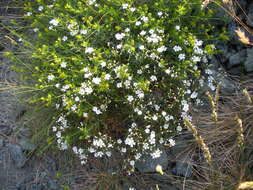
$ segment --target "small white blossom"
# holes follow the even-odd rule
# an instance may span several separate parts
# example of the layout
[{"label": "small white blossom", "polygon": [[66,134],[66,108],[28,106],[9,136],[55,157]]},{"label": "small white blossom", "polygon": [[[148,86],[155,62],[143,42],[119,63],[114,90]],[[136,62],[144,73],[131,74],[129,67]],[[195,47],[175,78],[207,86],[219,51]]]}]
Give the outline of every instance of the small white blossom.
[{"label": "small white blossom", "polygon": [[127,99],[130,103],[131,102],[134,100],[134,97],[132,96],[128,96]]},{"label": "small white blossom", "polygon": [[40,11],[41,11],[45,8],[43,6],[39,6],[38,9]]},{"label": "small white blossom", "polygon": [[179,46],[177,45],[173,47],[173,50],[176,52],[181,51],[183,49]]},{"label": "small white blossom", "polygon": [[155,152],[151,153],[151,155],[153,159],[158,158],[161,156],[162,152],[161,150],[157,149]]},{"label": "small white blossom", "polygon": [[69,38],[67,36],[63,36],[62,40],[65,41]]},{"label": "small white blossom", "polygon": [[134,24],[137,26],[141,25],[141,23],[142,22],[138,21]]},{"label": "small white blossom", "polygon": [[178,58],[180,59],[178,60],[184,60],[185,58],[185,54],[179,54]]},{"label": "small white blossom", "polygon": [[52,74],[51,74],[49,75],[48,76],[48,80],[50,81],[54,79],[56,77]]},{"label": "small white blossom", "polygon": [[51,19],[49,23],[54,26],[57,26],[59,23],[60,22],[56,19],[52,19],[52,21]]},{"label": "small white blossom", "polygon": [[122,40],[125,36],[125,34],[123,33],[117,33],[116,35],[115,33],[115,38],[118,40]]},{"label": "small white blossom", "polygon": [[127,9],[129,5],[127,4],[122,4],[122,8],[125,9]]},{"label": "small white blossom", "polygon": [[94,48],[92,47],[87,47],[85,51],[85,53],[89,54],[93,52],[94,52]]}]

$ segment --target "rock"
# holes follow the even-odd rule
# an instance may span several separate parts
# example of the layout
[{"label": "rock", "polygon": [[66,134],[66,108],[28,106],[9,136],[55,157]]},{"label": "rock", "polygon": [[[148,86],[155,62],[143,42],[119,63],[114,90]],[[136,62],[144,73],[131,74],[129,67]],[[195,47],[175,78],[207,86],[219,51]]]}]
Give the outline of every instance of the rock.
[{"label": "rock", "polygon": [[0,51],[3,51],[5,49],[4,46],[3,47],[0,43]]},{"label": "rock", "polygon": [[229,57],[229,61],[227,65],[228,68],[231,68],[238,65],[243,64],[246,58],[247,51],[245,50],[247,49],[244,49],[234,54]]},{"label": "rock", "polygon": [[246,21],[247,25],[251,26],[252,28],[253,26],[253,3],[251,3],[248,8],[247,18]]},{"label": "rock", "polygon": [[36,146],[28,141],[28,139],[24,138],[18,141],[20,142],[18,142],[21,146],[22,150],[30,151],[34,151],[36,148]]},{"label": "rock", "polygon": [[191,162],[191,157],[190,159],[189,155],[183,155],[178,157],[177,156],[176,165],[173,167],[172,172],[172,173],[178,176],[180,176],[187,177],[187,178],[191,176],[193,172],[193,166]]},{"label": "rock", "polygon": [[53,180],[49,180],[47,184],[48,188],[51,190],[61,190],[62,188]]},{"label": "rock", "polygon": [[137,161],[135,167],[136,165],[137,170],[141,173],[156,172],[156,167],[157,165],[161,165],[164,171],[167,167],[169,162],[168,161],[169,159],[167,153],[163,150],[162,149],[162,153],[160,157],[158,158],[153,159],[151,156],[152,155],[147,154],[141,157],[139,161]]},{"label": "rock", "polygon": [[8,144],[8,148],[10,152],[10,155],[12,159],[13,160],[15,165],[19,168],[23,167],[26,161],[26,157],[22,151],[21,146],[14,144]]},{"label": "rock", "polygon": [[252,72],[253,70],[253,48],[248,48],[247,51],[247,55],[246,60],[244,64],[245,70],[248,72]]},{"label": "rock", "polygon": [[4,140],[0,138],[0,148],[4,146]]},{"label": "rock", "polygon": [[12,130],[10,126],[6,125],[0,125],[0,132],[3,134],[7,135],[7,136],[11,134],[12,132]]}]

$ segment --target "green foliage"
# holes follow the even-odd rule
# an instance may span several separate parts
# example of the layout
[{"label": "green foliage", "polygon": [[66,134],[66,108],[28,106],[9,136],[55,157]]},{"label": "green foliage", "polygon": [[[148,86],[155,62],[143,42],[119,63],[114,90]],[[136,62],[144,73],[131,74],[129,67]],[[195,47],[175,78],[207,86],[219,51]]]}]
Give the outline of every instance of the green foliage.
[{"label": "green foliage", "polygon": [[151,1],[93,0],[56,0],[52,1],[38,0],[34,2],[27,2],[26,7],[27,13],[25,17],[31,24],[35,33],[35,38],[27,35],[23,37],[23,44],[30,53],[32,72],[30,76],[36,83],[35,87],[41,91],[32,102],[40,101],[45,102],[47,106],[54,106],[60,114],[53,128],[60,148],[65,149],[72,146],[74,152],[78,154],[84,164],[90,152],[99,157],[106,155],[110,157],[112,149],[117,149],[123,154],[127,155],[126,159],[134,166],[134,160],[139,158],[143,153],[150,153],[154,158],[160,155],[159,145],[174,145],[173,137],[181,132],[182,116],[187,116],[190,102],[197,101],[197,90],[201,76],[198,65],[207,62],[206,55],[213,53],[213,47],[207,42],[213,37],[208,35],[212,27],[207,23],[207,19],[213,14],[211,10],[205,11],[200,8],[202,0],[155,0]]}]

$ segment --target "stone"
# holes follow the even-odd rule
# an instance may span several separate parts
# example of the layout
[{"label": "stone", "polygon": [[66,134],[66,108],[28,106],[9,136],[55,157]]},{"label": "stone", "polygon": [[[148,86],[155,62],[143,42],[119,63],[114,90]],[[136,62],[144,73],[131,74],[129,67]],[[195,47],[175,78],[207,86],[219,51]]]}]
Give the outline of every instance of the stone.
[{"label": "stone", "polygon": [[168,166],[169,160],[170,159],[167,154],[164,150],[161,150],[162,152],[161,156],[158,158],[153,159],[150,154],[145,154],[141,157],[139,161],[136,162],[135,166],[140,173],[143,173],[156,172],[156,167],[157,165],[161,165],[164,171]]},{"label": "stone", "polygon": [[176,163],[172,170],[172,173],[175,175],[180,176],[187,177],[187,178],[191,176],[193,172],[193,166],[191,162],[191,157],[190,159],[189,155],[179,155],[181,156],[177,157]]},{"label": "stone", "polygon": [[22,150],[29,151],[34,151],[36,148],[36,146],[30,142],[29,143],[28,139],[24,138],[22,139],[20,139],[18,143],[19,143],[22,149]]},{"label": "stone", "polygon": [[3,138],[2,140],[0,136],[0,148],[4,146],[4,141]]},{"label": "stone", "polygon": [[246,55],[247,53],[246,49],[244,49],[234,54],[229,57],[229,61],[227,65],[228,69],[229,69],[233,67],[238,65],[243,64],[246,59]]},{"label": "stone", "polygon": [[248,8],[247,17],[246,21],[247,25],[251,26],[252,28],[253,26],[253,3],[251,3]]},{"label": "stone", "polygon": [[8,136],[9,135],[12,133],[12,130],[10,126],[6,125],[0,125],[0,133],[1,133]]},{"label": "stone", "polygon": [[51,190],[62,190],[62,188],[53,180],[49,180],[47,183],[48,188]]},{"label": "stone", "polygon": [[26,157],[22,151],[21,146],[14,144],[8,144],[8,149],[10,153],[10,155],[16,166],[16,167],[21,168],[23,167],[27,159],[26,158]]},{"label": "stone", "polygon": [[252,72],[253,70],[253,48],[248,48],[247,51],[247,55],[246,60],[244,64],[244,65],[246,72]]}]

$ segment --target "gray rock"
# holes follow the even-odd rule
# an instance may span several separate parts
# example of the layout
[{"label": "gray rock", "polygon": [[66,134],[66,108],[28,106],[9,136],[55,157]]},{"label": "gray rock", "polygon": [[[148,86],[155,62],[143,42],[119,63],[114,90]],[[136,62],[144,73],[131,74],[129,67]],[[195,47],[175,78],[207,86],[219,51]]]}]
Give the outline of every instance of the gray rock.
[{"label": "gray rock", "polygon": [[4,140],[0,138],[0,148],[4,146]]},{"label": "gray rock", "polygon": [[156,172],[156,167],[157,165],[161,165],[164,170],[168,167],[168,161],[169,159],[167,153],[163,150],[162,149],[162,153],[160,157],[158,158],[153,159],[151,156],[152,155],[147,154],[141,157],[139,161],[137,161],[135,167],[136,165],[137,170],[142,173],[155,172]]},{"label": "gray rock", "polygon": [[193,166],[191,162],[191,160],[189,156],[190,155],[181,155],[183,156],[179,156],[177,159],[175,167],[174,168],[173,166],[172,173],[179,176],[190,177],[192,175],[193,171]]},{"label": "gray rock", "polygon": [[21,146],[14,144],[8,144],[8,147],[10,154],[11,157],[14,162],[15,165],[19,168],[23,167],[26,161],[26,157],[22,151]]},{"label": "gray rock", "polygon": [[245,70],[248,72],[252,72],[253,70],[253,48],[248,48],[247,51],[247,55],[246,60],[244,64]]},{"label": "gray rock", "polygon": [[18,143],[21,145],[22,150],[33,151],[36,149],[36,146],[30,142],[29,143],[28,139],[24,138],[22,139],[20,139]]},{"label": "gray rock", "polygon": [[227,66],[229,67],[227,68],[230,68],[238,65],[243,64],[244,60],[245,62],[247,52],[246,49],[244,49],[234,54],[229,57],[229,62]]},{"label": "gray rock", "polygon": [[51,190],[61,190],[62,188],[53,180],[49,180],[47,184],[48,188]]},{"label": "gray rock", "polygon": [[246,22],[249,26],[253,27],[253,3],[251,3],[248,8],[248,12],[247,16],[248,16],[246,20]]},{"label": "gray rock", "polygon": [[7,135],[7,136],[11,134],[12,130],[10,126],[6,125],[0,125],[0,132],[3,134]]}]

